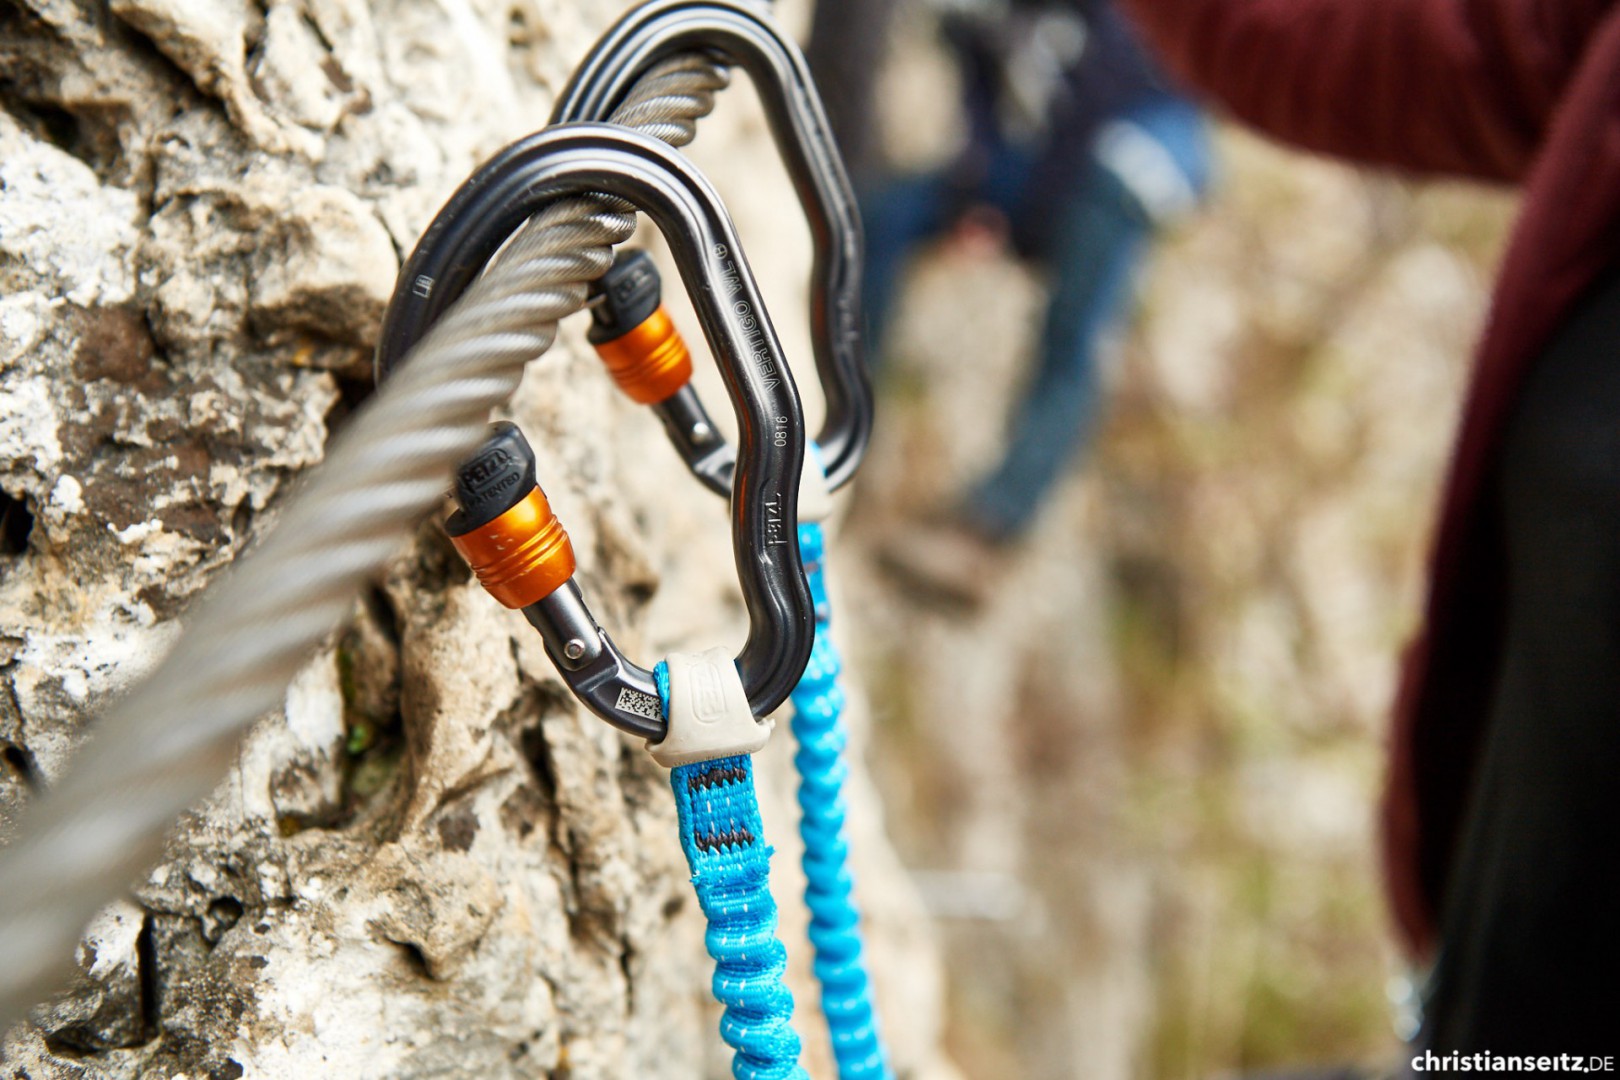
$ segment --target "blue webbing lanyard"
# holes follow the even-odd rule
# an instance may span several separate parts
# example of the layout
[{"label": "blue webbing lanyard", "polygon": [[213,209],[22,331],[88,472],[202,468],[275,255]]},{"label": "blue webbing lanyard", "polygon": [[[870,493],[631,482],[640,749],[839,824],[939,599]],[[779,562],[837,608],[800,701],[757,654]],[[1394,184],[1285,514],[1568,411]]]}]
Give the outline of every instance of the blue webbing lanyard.
[{"label": "blue webbing lanyard", "polygon": [[[764,842],[750,755],[738,755],[678,766],[670,771],[682,844],[699,904],[708,921],[705,947],[715,962],[712,992],[724,1008],[719,1030],[724,1041],[733,1048],[732,1074],[738,1080],[808,1080],[798,1061],[801,1042],[791,1026],[794,999],[784,982],[786,949],[776,935],[777,911],[768,883],[771,847]],[[654,670],[664,709],[668,712],[669,688],[667,667],[661,662]]]},{"label": "blue webbing lanyard", "polygon": [[[776,935],[777,910],[767,882],[772,848],[764,842],[750,756],[738,755],[675,767],[671,773],[681,840],[701,909],[708,920],[707,950],[716,963],[712,991],[725,1010],[720,1027],[723,1040],[734,1049],[732,1073],[739,1080],[796,1080],[807,1076],[798,1063],[801,1042],[791,1026],[793,998],[784,981],[786,949]],[[799,525],[800,551],[816,609],[816,635],[811,659],[790,698],[793,710],[805,889],[815,970],[840,1080],[888,1080],[891,1076],[878,1031],[849,867],[844,788],[848,773],[841,660],[830,636],[830,611],[824,571],[825,539],[820,524]],[[665,663],[653,670],[665,713],[669,707],[669,678]]]}]

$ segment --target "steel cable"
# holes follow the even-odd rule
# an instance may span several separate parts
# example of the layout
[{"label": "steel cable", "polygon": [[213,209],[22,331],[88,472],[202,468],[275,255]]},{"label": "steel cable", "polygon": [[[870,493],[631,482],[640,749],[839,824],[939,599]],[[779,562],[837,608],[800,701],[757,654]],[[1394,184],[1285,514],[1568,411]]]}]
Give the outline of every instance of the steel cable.
[{"label": "steel cable", "polygon": [[[22,815],[16,839],[0,853],[0,1033],[66,980],[78,936],[92,915],[160,857],[164,833],[185,809],[205,797],[227,770],[240,735],[251,722],[283,704],[285,688],[313,651],[344,619],[363,584],[398,551],[412,529],[440,502],[452,469],[482,443],[491,410],[511,397],[526,365],[554,343],[558,321],[584,307],[588,284],[610,267],[613,246],[631,237],[635,213],[618,198],[562,199],[528,221],[485,273],[434,327],[331,445],[326,459],[287,500],[278,522],[192,609],[171,650],[145,680],[97,719],[94,733],[59,784],[38,796]],[[650,70],[611,119],[678,146],[686,145],[729,78],[706,54],[673,56]]]}]

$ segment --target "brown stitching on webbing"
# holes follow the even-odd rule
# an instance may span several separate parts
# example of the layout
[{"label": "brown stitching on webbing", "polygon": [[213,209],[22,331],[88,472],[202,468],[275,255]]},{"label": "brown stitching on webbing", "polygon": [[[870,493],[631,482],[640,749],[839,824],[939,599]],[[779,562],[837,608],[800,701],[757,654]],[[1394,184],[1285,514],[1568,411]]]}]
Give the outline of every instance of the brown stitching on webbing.
[{"label": "brown stitching on webbing", "polygon": [[757,838],[750,832],[740,828],[730,832],[705,834],[696,836],[694,841],[699,850],[706,852],[719,848],[731,846],[741,847],[753,844]]},{"label": "brown stitching on webbing", "polygon": [[739,766],[715,766],[690,777],[687,782],[689,792],[693,793],[727,783],[744,781],[747,776],[746,770]]}]

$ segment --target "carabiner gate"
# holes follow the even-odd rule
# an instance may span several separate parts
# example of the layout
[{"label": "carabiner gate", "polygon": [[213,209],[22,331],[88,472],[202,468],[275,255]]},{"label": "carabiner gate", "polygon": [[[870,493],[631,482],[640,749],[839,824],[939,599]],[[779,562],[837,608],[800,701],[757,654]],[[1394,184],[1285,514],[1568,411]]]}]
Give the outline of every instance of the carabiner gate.
[{"label": "carabiner gate", "polygon": [[[573,124],[544,130],[509,146],[473,174],[440,210],[402,270],[384,325],[376,363],[384,374],[415,344],[519,226],[560,197],[602,194],[620,197],[645,212],[665,235],[733,403],[739,434],[732,512],[733,551],[751,630],[735,664],[752,713],[763,718],[785,701],[807,663],[814,638],[813,606],[800,562],[796,527],[799,478],[804,452],[803,417],[792,377],[729,218],[711,186],[683,157],[661,142],[615,125]],[[657,743],[666,730],[653,673],[624,657],[594,618],[573,578],[573,552],[534,480],[533,454],[514,427],[506,424],[458,474],[457,496],[462,508],[450,521],[456,541],[502,604],[522,608],[569,687],[594,712],[617,727]]]},{"label": "carabiner gate", "polygon": [[[863,260],[863,235],[858,207],[805,57],[764,12],[734,0],[652,0],[625,14],[593,47],[562,92],[552,114],[553,123],[606,120],[641,76],[661,60],[684,52],[705,51],[748,72],[764,106],[775,143],[792,180],[811,230],[815,253],[810,301],[813,350],[826,402],[826,416],[818,439],[829,490],[836,490],[853,476],[869,442],[873,420],[873,402],[862,337],[860,268]],[[702,481],[719,491],[714,431],[688,387],[657,405],[673,442]]]}]

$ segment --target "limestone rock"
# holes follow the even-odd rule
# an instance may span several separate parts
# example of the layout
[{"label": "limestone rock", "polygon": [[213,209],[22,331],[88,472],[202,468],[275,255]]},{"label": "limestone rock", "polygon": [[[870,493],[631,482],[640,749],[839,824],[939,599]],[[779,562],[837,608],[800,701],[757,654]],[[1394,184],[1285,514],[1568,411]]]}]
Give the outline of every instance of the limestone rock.
[{"label": "limestone rock", "polygon": [[[274,518],[301,473],[321,460],[328,435],[370,390],[369,357],[400,258],[454,186],[485,156],[536,126],[575,59],[612,13],[559,0],[458,0],[373,6],[354,0],[113,0],[19,0],[0,16],[0,518],[0,841],[31,790],[59,777],[107,700],[152,664],[197,592]],[[699,921],[679,852],[667,780],[638,747],[578,710],[553,673],[530,626],[483,595],[431,522],[288,689],[284,710],[255,724],[213,796],[176,825],[162,861],[88,931],[76,982],[0,1043],[5,1075],[56,1078],[689,1077],[721,1071]],[[628,649],[741,640],[722,506],[686,478],[655,421],[619,402],[572,330],[532,368],[511,410],[537,443],[548,488],[582,551],[582,579]],[[935,1060],[938,974],[927,937],[907,931],[877,978],[897,995],[921,985],[923,1007],[891,1010],[903,1066]],[[704,126],[735,158],[773,153],[743,95]],[[760,247],[751,258],[772,295],[803,296],[803,251]],[[861,840],[874,893],[907,893],[876,827]],[[776,196],[739,207],[744,232],[794,202],[784,179]],[[795,907],[795,867],[778,858],[782,904]],[[911,914],[878,905],[877,937]],[[802,344],[802,307],[775,317]],[[801,980],[797,995],[808,1018],[814,994]],[[781,781],[786,746],[765,773]]]}]

